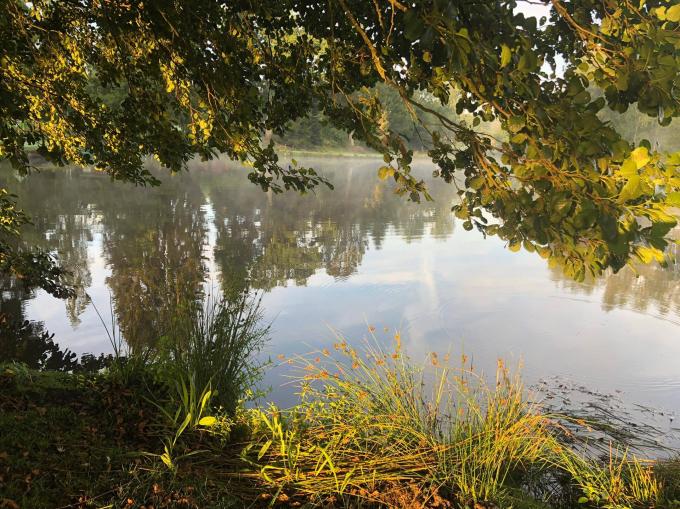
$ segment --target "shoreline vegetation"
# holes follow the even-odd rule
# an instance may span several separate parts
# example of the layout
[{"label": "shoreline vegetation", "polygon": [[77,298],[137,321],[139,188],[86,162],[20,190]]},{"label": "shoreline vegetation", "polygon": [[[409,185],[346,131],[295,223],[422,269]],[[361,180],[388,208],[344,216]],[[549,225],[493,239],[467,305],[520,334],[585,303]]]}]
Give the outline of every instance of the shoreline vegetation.
[{"label": "shoreline vegetation", "polygon": [[245,292],[226,300],[189,303],[179,308],[176,319],[152,349],[129,351],[113,327],[109,334],[115,351],[107,367],[92,373],[36,371],[18,363],[0,365],[0,508],[18,508],[304,507],[497,508],[680,508],[680,459],[675,457],[654,461],[640,457],[624,445],[594,433],[597,423],[554,414],[529,400],[519,375],[499,361],[495,378],[489,379],[474,371],[465,357],[458,359],[432,353],[424,364],[411,361],[403,350],[398,332],[384,345],[372,333],[362,349],[356,349],[343,338],[311,355],[274,360],[290,368],[300,400],[285,410],[269,403],[254,389],[267,366],[254,361],[271,331],[262,323],[258,299]]}]

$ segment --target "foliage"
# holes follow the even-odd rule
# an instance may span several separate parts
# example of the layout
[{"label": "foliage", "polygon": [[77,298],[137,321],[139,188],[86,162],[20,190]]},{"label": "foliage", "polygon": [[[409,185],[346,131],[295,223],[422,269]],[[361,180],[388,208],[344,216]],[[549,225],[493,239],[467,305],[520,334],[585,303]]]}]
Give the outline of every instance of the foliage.
[{"label": "foliage", "polygon": [[[499,362],[496,380],[489,384],[469,367],[464,357],[460,368],[451,367],[447,356],[431,355],[432,377],[423,368],[415,368],[403,355],[397,335],[397,346],[391,354],[372,346],[363,352],[352,349],[342,338],[335,346],[338,356],[325,349],[317,357],[292,359],[292,364],[301,369],[301,403],[290,410],[254,409],[249,413],[253,436],[243,453],[259,469],[261,478],[279,493],[305,493],[320,502],[329,497],[354,496],[389,506],[392,485],[411,486],[413,498],[438,504],[437,500],[454,500],[458,507],[490,507],[510,505],[513,487],[527,487],[538,470],[543,486],[560,480],[565,485],[544,502],[572,507],[577,501],[597,507],[634,507],[657,503],[662,490],[649,465],[614,451],[608,464],[576,452],[555,416],[542,413],[539,407],[527,401],[520,379]],[[571,486],[576,488],[575,499],[571,493]]]},{"label": "foliage", "polygon": [[[190,376],[188,381],[183,377],[176,381],[176,393],[170,398],[177,408],[173,416],[161,405],[158,406],[168,419],[172,430],[171,436],[164,439],[164,452],[158,456],[169,469],[174,471],[177,467],[176,462],[179,458],[174,457],[174,449],[182,435],[185,431],[195,429],[199,426],[212,426],[216,421],[216,417],[204,414],[209,410],[212,394],[210,385],[204,387],[199,393],[194,381],[194,376]],[[181,458],[185,458],[198,453],[202,451],[192,451],[181,456]]]},{"label": "foliage", "polygon": [[[254,357],[268,339],[269,327],[261,324],[262,317],[259,305],[260,301],[246,290],[234,295],[216,299],[208,297],[205,302],[188,303],[184,309],[180,309],[167,334],[161,341],[159,347],[159,374],[173,386],[179,382],[178,393],[182,395],[180,401],[186,415],[203,400],[202,394],[210,394],[209,399],[215,404],[221,406],[227,414],[233,414],[261,375],[262,367]],[[199,414],[193,411],[194,419],[200,419]]]},{"label": "foliage", "polygon": [[0,274],[9,275],[20,280],[29,288],[39,286],[55,296],[61,298],[70,297],[74,291],[68,280],[68,272],[59,266],[52,254],[39,250],[26,251],[16,247],[16,241],[21,227],[29,222],[28,217],[16,206],[15,197],[7,192],[5,188],[0,188]]},{"label": "foliage", "polygon": [[[554,419],[522,398],[518,379],[501,366],[497,387],[464,368],[448,368],[443,357],[429,357],[441,374],[447,369],[450,380],[428,379],[430,389],[423,388],[423,369],[413,367],[401,356],[396,359],[345,352],[340,341],[337,360],[323,354],[299,365],[312,386],[299,406],[288,411],[261,408],[241,409],[235,417],[211,412],[209,426],[189,422],[208,408],[206,390],[193,407],[191,420],[181,413],[174,422],[159,405],[144,397],[149,388],[164,402],[166,385],[147,386],[134,379],[126,386],[108,376],[37,372],[18,365],[0,366],[0,490],[6,507],[101,506],[208,507],[312,506],[337,507],[457,507],[456,503],[491,497],[491,503],[479,503],[476,507],[556,508],[591,507],[677,507],[678,475],[677,460],[644,463],[622,453],[601,461],[574,453],[568,440],[556,431]],[[325,369],[346,368],[343,376],[323,375]],[[526,489],[542,488],[548,497],[532,497]],[[139,451],[162,451],[169,446],[162,455],[146,455]],[[455,390],[455,400],[449,400],[448,388]],[[458,414],[446,414],[453,409],[463,410]],[[167,451],[166,462],[158,461]],[[235,425],[244,429],[235,434]]]},{"label": "foliage", "polygon": [[[680,156],[659,153],[643,140],[633,145],[599,114],[610,109],[621,113],[632,106],[666,126],[680,113],[678,94],[679,31],[678,9],[662,0],[645,0],[637,4],[621,0],[540,0],[549,10],[549,22],[520,14],[515,0],[498,0],[467,5],[451,0],[429,0],[407,4],[394,0],[382,3],[345,0],[298,2],[233,2],[228,5],[202,0],[177,3],[56,2],[7,0],[1,6],[0,154],[22,172],[28,169],[27,145],[52,162],[92,165],[116,178],[143,184],[158,182],[142,163],[150,155],[175,172],[195,154],[207,160],[219,152],[251,165],[250,179],[264,188],[306,190],[325,182],[312,168],[280,164],[272,145],[259,143],[266,132],[282,137],[292,121],[313,112],[385,156],[380,176],[394,178],[396,191],[415,200],[430,196],[422,181],[412,176],[407,136],[390,116],[375,86],[380,83],[395,94],[418,127],[417,132],[444,181],[459,183],[463,204],[455,209],[467,227],[503,237],[513,251],[523,246],[548,258],[576,279],[611,268],[618,271],[629,259],[661,260],[665,235],[675,222],[668,208],[678,204]],[[472,117],[469,123],[432,105],[431,97]],[[495,122],[506,132],[503,137],[481,132],[482,122]],[[435,126],[421,115],[436,119]]]}]

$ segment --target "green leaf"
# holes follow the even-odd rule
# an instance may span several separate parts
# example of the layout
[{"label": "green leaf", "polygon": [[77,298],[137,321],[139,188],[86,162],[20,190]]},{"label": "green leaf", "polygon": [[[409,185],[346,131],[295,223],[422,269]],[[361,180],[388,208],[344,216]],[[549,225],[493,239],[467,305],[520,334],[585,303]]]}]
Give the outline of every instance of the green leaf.
[{"label": "green leaf", "polygon": [[570,209],[572,204],[572,200],[567,197],[564,197],[559,199],[554,203],[553,208],[554,212],[558,214],[563,215],[567,213]]},{"label": "green leaf", "polygon": [[204,394],[202,398],[200,406],[199,415],[201,414],[206,407],[212,395],[212,392],[213,391],[209,390],[204,393]]},{"label": "green leaf", "polygon": [[176,433],[176,437],[179,437],[185,430],[190,423],[192,418],[192,414],[188,413],[185,418],[183,422],[178,429]]},{"label": "green leaf", "polygon": [[525,121],[524,117],[520,116],[512,116],[508,121],[508,128],[511,133],[516,133],[522,129],[525,125]]},{"label": "green leaf", "polygon": [[485,180],[484,176],[478,175],[471,179],[469,183],[469,186],[473,189],[477,190],[481,188],[485,182]]},{"label": "green leaf", "polygon": [[512,55],[510,48],[506,45],[502,43],[501,50],[501,68],[505,67],[510,63]]},{"label": "green leaf", "polygon": [[628,89],[629,83],[629,76],[627,72],[623,71],[621,71],[617,76],[616,84],[616,88],[620,91],[625,91]]},{"label": "green leaf", "polygon": [[258,460],[260,460],[266,453],[271,446],[273,441],[271,439],[266,442],[263,445],[258,453]]},{"label": "green leaf", "polygon": [[469,32],[467,28],[463,27],[456,33],[456,35],[467,40],[471,42],[469,36]]},{"label": "green leaf", "polygon": [[654,222],[651,227],[651,235],[657,238],[662,239],[677,225],[677,221],[669,222],[658,221],[660,222]]}]

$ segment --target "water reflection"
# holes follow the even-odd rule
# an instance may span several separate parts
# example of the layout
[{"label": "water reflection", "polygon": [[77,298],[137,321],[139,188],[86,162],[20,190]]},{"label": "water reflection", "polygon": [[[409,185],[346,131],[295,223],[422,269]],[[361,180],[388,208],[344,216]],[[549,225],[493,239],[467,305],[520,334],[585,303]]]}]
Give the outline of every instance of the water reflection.
[{"label": "water reflection", "polygon": [[390,192],[389,184],[377,180],[373,171],[375,161],[351,162],[349,167],[337,163],[327,167],[326,176],[335,184],[335,190],[322,189],[304,196],[276,195],[245,184],[242,175],[236,172],[226,174],[218,170],[201,174],[200,178],[214,210],[214,225],[216,235],[214,255],[225,291],[239,289],[247,279],[253,288],[266,290],[290,284],[302,286],[320,269],[333,278],[343,279],[355,274],[370,243],[379,250],[389,229],[395,229],[407,243],[420,238],[428,231],[444,238],[453,232],[453,216],[449,212],[455,197],[455,189],[448,186],[439,190],[436,202],[419,206],[407,203]]},{"label": "water reflection", "polygon": [[[371,241],[378,250],[389,228],[399,231],[407,243],[423,236],[428,226],[435,236],[448,236],[453,230],[453,216],[448,213],[455,195],[453,188],[444,187],[437,202],[418,207],[391,194],[388,184],[375,180],[374,161],[328,164],[327,174],[335,184],[335,192],[324,188],[306,196],[265,194],[245,180],[243,169],[218,162],[195,166],[190,173],[169,176],[157,167],[154,172],[164,181],[162,187],[147,189],[115,182],[95,173],[74,169],[44,170],[22,180],[3,167],[0,183],[20,196],[20,206],[31,216],[34,224],[26,229],[25,242],[58,253],[63,264],[71,271],[79,290],[76,296],[66,301],[66,315],[74,328],[90,302],[86,291],[92,287],[91,256],[88,251],[97,238],[99,253],[110,272],[105,279],[111,298],[117,326],[131,347],[153,344],[165,331],[177,306],[186,298],[201,293],[207,280],[219,279],[223,292],[238,292],[246,286],[266,291],[278,286],[303,285],[320,269],[338,280],[355,274]],[[3,313],[16,317],[24,316],[25,302],[31,299],[15,281],[5,280],[3,284]],[[212,274],[208,262],[215,268]]]},{"label": "water reflection", "polygon": [[[333,342],[328,324],[360,340],[369,321],[378,326],[401,327],[405,345],[417,358],[431,351],[465,351],[475,356],[478,364],[493,366],[498,355],[524,357],[530,377],[565,374],[606,389],[631,388],[641,398],[651,398],[680,410],[680,369],[674,361],[680,354],[680,272],[677,265],[666,269],[651,265],[638,268],[639,277],[629,270],[577,284],[551,269],[536,254],[509,252],[500,240],[457,229],[450,208],[457,198],[454,185],[432,184],[434,202],[416,205],[392,194],[389,183],[375,179],[376,160],[342,159],[306,162],[321,168],[336,188],[304,195],[264,193],[247,181],[245,171],[223,161],[193,165],[190,172],[171,176],[155,168],[163,183],[159,188],[140,188],[110,181],[106,176],[79,170],[46,170],[18,180],[6,167],[0,171],[0,184],[19,195],[21,205],[34,220],[25,241],[55,251],[83,288],[76,297],[64,303],[41,292],[27,294],[16,281],[0,280],[0,312],[16,323],[34,319],[29,335],[38,338],[48,330],[62,346],[77,353],[109,351],[108,339],[88,295],[108,320],[109,298],[118,327],[132,347],[155,343],[171,321],[175,307],[188,297],[216,287],[226,293],[239,291],[247,285],[265,292],[264,305],[275,331],[270,354],[300,352]],[[285,399],[285,388],[271,375],[275,398]],[[5,336],[0,343],[0,357],[12,356]],[[415,170],[428,181],[431,168],[424,164]]]},{"label": "water reflection", "polygon": [[206,231],[205,218],[202,209],[203,195],[197,182],[185,175],[167,179],[164,186],[152,191],[142,188],[129,188],[108,202],[98,201],[95,206],[101,210],[102,244],[103,256],[111,272],[105,280],[111,292],[118,327],[132,348],[145,345],[150,346],[166,332],[177,307],[200,292],[206,276],[206,268],[202,254]]},{"label": "water reflection", "polygon": [[[680,260],[676,257],[680,254],[676,246],[670,246],[668,252],[676,258],[665,268],[657,264],[643,265],[637,265],[633,268],[627,266],[616,274],[609,274],[605,277],[597,279],[591,278],[581,283],[565,278],[559,269],[552,269],[552,277],[561,288],[567,289],[571,293],[582,294],[590,297],[601,294],[602,310],[609,311],[620,308],[626,308],[667,320],[680,326]],[[680,228],[670,233],[673,238],[680,238]]]}]

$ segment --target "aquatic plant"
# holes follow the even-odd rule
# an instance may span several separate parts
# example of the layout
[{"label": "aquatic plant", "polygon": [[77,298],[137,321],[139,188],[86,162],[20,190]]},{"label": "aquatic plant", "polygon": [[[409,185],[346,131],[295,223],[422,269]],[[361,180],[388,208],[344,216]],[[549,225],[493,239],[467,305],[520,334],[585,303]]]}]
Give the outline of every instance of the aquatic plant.
[{"label": "aquatic plant", "polygon": [[177,313],[176,319],[170,324],[169,329],[158,345],[159,366],[162,375],[173,388],[177,380],[190,381],[185,384],[200,392],[210,386],[212,403],[222,407],[227,414],[233,414],[240,402],[261,377],[263,366],[255,357],[268,339],[269,325],[263,325],[259,298],[245,290],[233,296],[217,298],[209,296],[202,301],[186,303]]},{"label": "aquatic plant", "polygon": [[248,411],[253,440],[246,446],[242,457],[258,471],[259,478],[279,493],[303,493],[315,500],[350,496],[389,506],[397,488],[402,497],[405,489],[424,506],[440,499],[454,502],[463,507],[509,502],[515,489],[526,487],[529,477],[541,474],[543,482],[563,482],[553,500],[607,507],[633,507],[641,504],[654,505],[662,489],[648,464],[613,448],[609,463],[577,452],[565,438],[565,431],[558,416],[544,413],[539,405],[530,401],[518,374],[499,361],[495,378],[491,382],[473,369],[464,356],[455,368],[448,357],[431,353],[427,367],[414,365],[402,352],[398,333],[394,350],[386,352],[377,344],[369,344],[364,351],[354,349],[342,338],[335,344],[333,353],[325,349],[313,355],[285,360],[301,372],[298,377],[301,403],[288,411],[273,407]]}]

